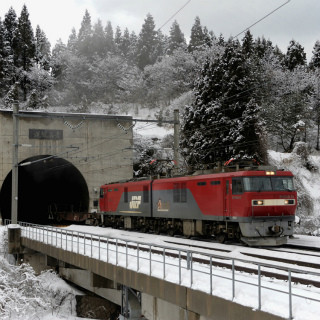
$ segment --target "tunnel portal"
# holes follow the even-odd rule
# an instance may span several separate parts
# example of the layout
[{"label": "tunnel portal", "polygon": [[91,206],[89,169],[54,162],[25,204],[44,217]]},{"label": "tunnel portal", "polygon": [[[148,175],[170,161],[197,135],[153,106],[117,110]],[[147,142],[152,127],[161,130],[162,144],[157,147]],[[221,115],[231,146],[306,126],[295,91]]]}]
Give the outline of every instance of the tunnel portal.
[{"label": "tunnel portal", "polygon": [[[39,224],[46,224],[51,223],[56,216],[56,212],[88,212],[89,208],[89,195],[87,183],[78,169],[71,163],[64,159],[49,155],[33,156],[19,163],[18,176],[18,221],[22,221]],[[6,177],[3,183],[0,194],[0,207],[2,219],[11,219],[12,170]]]}]

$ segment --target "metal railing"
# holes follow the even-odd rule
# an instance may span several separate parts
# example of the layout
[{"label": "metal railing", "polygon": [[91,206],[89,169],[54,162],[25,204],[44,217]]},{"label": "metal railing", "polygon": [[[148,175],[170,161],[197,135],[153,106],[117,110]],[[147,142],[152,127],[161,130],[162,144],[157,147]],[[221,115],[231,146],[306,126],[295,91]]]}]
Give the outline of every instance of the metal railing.
[{"label": "metal railing", "polygon": [[[19,222],[21,229],[21,236],[78,254],[87,256],[151,276],[161,278],[167,281],[198,290],[243,304],[242,297],[238,297],[235,290],[239,288],[239,294],[245,292],[254,292],[257,300],[255,305],[247,305],[255,309],[263,310],[263,292],[270,291],[281,295],[281,304],[285,303],[282,297],[286,296],[288,306],[288,318],[293,320],[293,298],[297,299],[296,303],[299,303],[299,299],[307,299],[311,303],[320,303],[320,288],[318,293],[308,291],[307,286],[303,289],[292,282],[292,275],[303,274],[320,278],[320,272],[307,272],[299,269],[279,267],[271,264],[252,262],[243,259],[231,258],[221,255],[206,254],[191,250],[184,250],[169,246],[163,246],[135,241],[64,229],[55,227]],[[262,276],[262,272],[271,269],[276,269],[278,273],[286,275],[287,281],[272,279]],[[237,271],[235,268],[243,265],[250,266],[253,270],[252,274]],[[225,289],[226,283],[230,283],[230,294],[221,296],[221,288]],[[230,268],[218,267],[214,264],[221,263],[228,264]],[[5,225],[9,224],[11,220],[6,220]],[[280,315],[286,317],[287,315]]]}]

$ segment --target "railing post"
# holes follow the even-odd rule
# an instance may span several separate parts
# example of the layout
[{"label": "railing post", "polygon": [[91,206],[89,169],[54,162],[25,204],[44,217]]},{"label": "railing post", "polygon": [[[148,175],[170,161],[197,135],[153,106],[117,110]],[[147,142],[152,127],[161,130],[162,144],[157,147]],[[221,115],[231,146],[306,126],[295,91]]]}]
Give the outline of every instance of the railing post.
[{"label": "railing post", "polygon": [[100,247],[101,243],[101,237],[99,236],[99,261],[101,257],[101,252],[100,251],[101,251]]},{"label": "railing post", "polygon": [[212,256],[210,256],[210,295],[212,295]]},{"label": "railing post", "polygon": [[109,262],[109,238],[107,238],[107,262]]},{"label": "railing post", "polygon": [[292,310],[292,289],[291,276],[291,272],[292,271],[288,270],[288,276],[289,292],[289,318],[290,320],[293,319]]},{"label": "railing post", "polygon": [[150,267],[149,274],[151,277],[151,268],[152,262],[151,264],[152,259],[151,250],[151,246],[150,244],[149,257],[149,265]]},{"label": "railing post", "polygon": [[187,251],[187,270],[190,270],[190,253],[191,252]]},{"label": "railing post", "polygon": [[92,233],[91,236],[91,259],[93,256],[93,249],[92,248],[93,244]]},{"label": "railing post", "polygon": [[166,261],[165,256],[165,248],[163,248],[163,278],[165,281],[165,264],[166,262],[165,259]]},{"label": "railing post", "polygon": [[116,239],[116,267],[118,264],[118,239]]},{"label": "railing post", "polygon": [[192,257],[192,253],[191,251],[190,260],[190,264],[191,272],[190,276],[191,280],[190,278],[191,282],[191,288],[193,284],[193,266]]},{"label": "railing post", "polygon": [[137,245],[137,272],[139,272],[139,242]]},{"label": "railing post", "polygon": [[126,240],[126,268],[128,268],[128,243]]},{"label": "railing post", "polygon": [[179,249],[179,285],[181,285],[181,252]]},{"label": "railing post", "polygon": [[235,266],[234,259],[232,259],[232,300],[234,300],[235,296]]},{"label": "railing post", "polygon": [[259,303],[258,310],[261,310],[261,267],[259,263],[258,266],[258,293]]}]

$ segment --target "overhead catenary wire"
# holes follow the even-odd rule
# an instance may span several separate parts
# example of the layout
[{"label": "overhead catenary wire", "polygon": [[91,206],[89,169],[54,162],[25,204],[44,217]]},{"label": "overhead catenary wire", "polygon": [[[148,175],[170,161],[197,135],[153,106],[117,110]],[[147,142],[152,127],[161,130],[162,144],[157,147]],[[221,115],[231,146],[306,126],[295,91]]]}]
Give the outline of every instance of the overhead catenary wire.
[{"label": "overhead catenary wire", "polygon": [[245,32],[260,22],[265,19],[269,16],[273,14],[273,13],[277,11],[284,6],[290,2],[292,0],[287,0],[287,1],[275,9],[271,11],[271,12],[264,16],[260,19],[245,29],[243,30],[233,37],[231,37],[233,38],[231,39],[236,38],[241,34]]},{"label": "overhead catenary wire", "polygon": [[158,30],[159,31],[172,19],[181,11],[193,0],[189,0],[177,11],[163,24],[162,24]]}]

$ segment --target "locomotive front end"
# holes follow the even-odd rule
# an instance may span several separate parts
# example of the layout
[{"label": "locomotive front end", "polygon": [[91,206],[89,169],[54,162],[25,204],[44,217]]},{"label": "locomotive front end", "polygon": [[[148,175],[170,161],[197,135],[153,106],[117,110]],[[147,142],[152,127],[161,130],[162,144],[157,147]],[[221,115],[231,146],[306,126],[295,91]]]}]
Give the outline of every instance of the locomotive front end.
[{"label": "locomotive front end", "polygon": [[287,242],[287,237],[293,235],[294,227],[295,214],[297,203],[297,195],[294,186],[292,173],[287,171],[265,171],[263,175],[253,175],[242,178],[243,190],[246,195],[248,206],[247,214],[239,224],[241,230],[242,236],[241,240],[251,246],[268,245],[281,245]]}]

